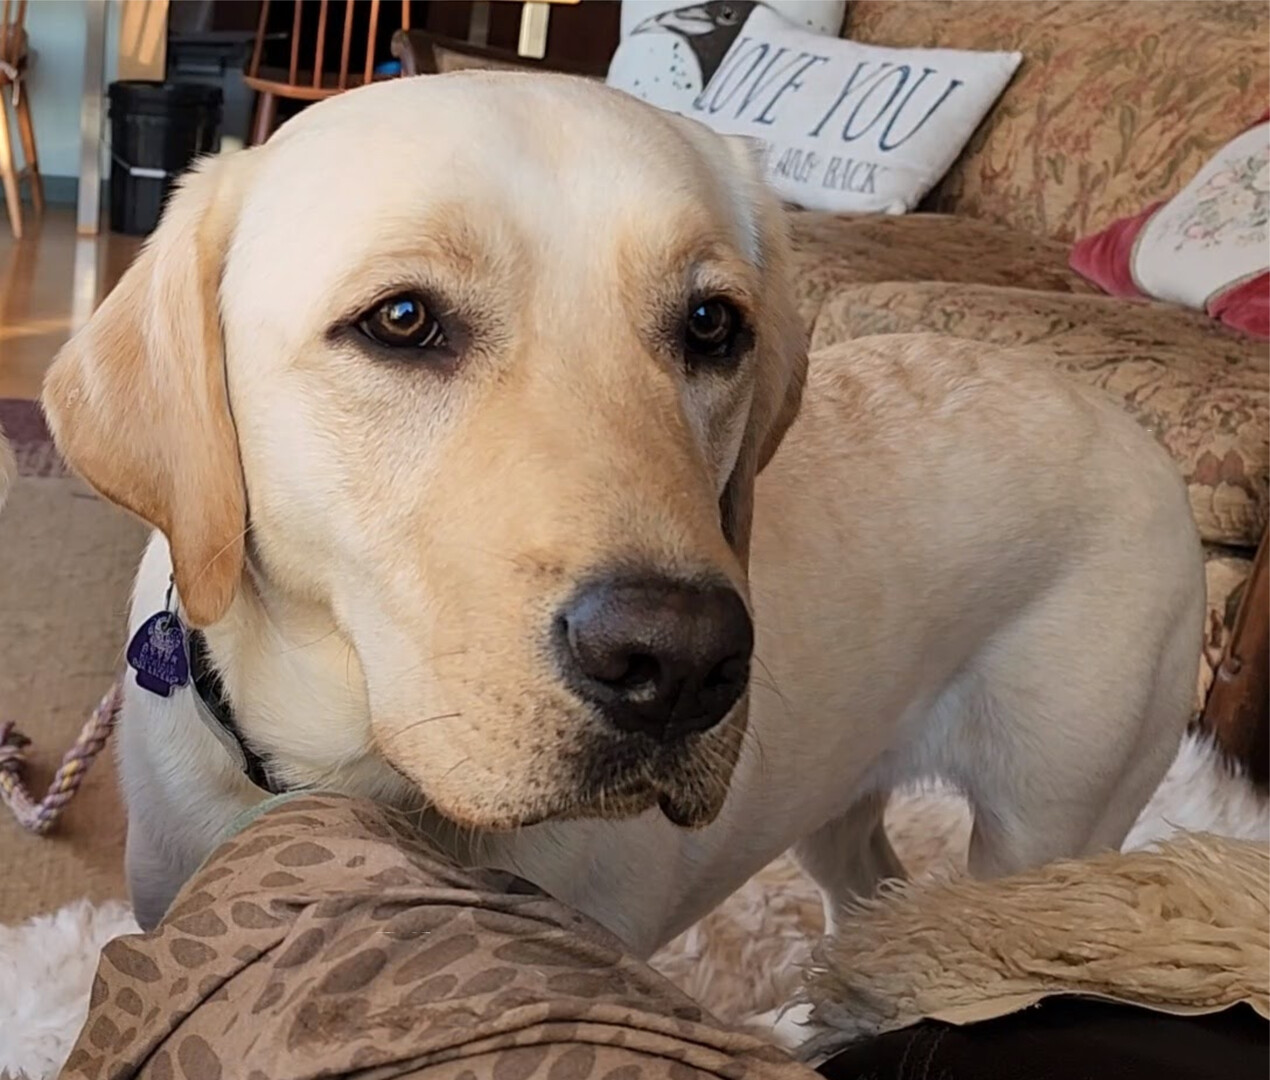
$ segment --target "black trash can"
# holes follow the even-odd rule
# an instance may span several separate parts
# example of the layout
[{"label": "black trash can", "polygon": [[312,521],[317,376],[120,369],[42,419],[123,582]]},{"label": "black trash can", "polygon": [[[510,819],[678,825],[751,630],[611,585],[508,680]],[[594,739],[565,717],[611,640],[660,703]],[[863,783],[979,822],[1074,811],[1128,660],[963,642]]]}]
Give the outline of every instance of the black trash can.
[{"label": "black trash can", "polygon": [[198,84],[120,81],[109,85],[111,147],[110,214],[112,230],[131,235],[146,235],[156,227],[165,198],[176,179],[201,154],[214,153],[219,147],[223,91],[218,87]]}]

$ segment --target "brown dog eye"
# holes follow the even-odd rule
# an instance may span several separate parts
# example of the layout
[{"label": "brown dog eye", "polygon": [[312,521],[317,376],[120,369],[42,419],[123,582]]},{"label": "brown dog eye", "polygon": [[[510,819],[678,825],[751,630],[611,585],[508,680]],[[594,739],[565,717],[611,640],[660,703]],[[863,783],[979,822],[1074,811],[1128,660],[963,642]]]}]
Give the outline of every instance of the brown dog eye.
[{"label": "brown dog eye", "polygon": [[436,348],[445,345],[445,338],[439,323],[429,312],[422,298],[413,294],[401,294],[383,301],[361,319],[358,325],[361,331],[377,343],[391,348],[416,349]]},{"label": "brown dog eye", "polygon": [[738,312],[729,302],[719,299],[712,299],[697,303],[690,309],[685,329],[685,346],[690,356],[707,357],[723,357],[729,355],[733,350],[741,322]]}]

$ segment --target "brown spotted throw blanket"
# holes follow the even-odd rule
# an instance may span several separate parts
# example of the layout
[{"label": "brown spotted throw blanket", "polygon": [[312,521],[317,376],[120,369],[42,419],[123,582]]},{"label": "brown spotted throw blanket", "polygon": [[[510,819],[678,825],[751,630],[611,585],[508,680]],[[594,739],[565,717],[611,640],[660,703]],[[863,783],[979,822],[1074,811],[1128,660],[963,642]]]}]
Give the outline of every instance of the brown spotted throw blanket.
[{"label": "brown spotted throw blanket", "polygon": [[319,1077],[438,1080],[813,1080],[814,1074],[754,1037],[726,1031],[651,969],[626,955],[615,940],[582,917],[509,875],[459,870],[425,844],[404,819],[372,803],[311,793],[272,800],[226,841],[189,882],[155,933],[113,941],[104,951],[92,993],[90,1015],[62,1076],[98,1080],[315,1080]]}]

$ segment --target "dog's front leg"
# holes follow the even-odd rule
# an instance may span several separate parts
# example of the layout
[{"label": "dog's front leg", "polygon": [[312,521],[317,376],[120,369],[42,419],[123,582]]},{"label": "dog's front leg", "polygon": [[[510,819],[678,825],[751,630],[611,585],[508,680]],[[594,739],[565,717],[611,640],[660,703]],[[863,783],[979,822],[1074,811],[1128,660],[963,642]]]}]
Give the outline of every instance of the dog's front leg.
[{"label": "dog's front leg", "polygon": [[235,817],[265,796],[240,775],[211,734],[201,724],[187,699],[155,706],[146,692],[129,685],[125,690],[117,733],[117,758],[128,821],[125,866],[135,917],[144,930],[154,927],[185,883],[213,849]]},{"label": "dog's front leg", "polygon": [[[904,868],[891,846],[884,830],[883,819],[888,795],[874,794],[860,799],[843,814],[831,820],[796,845],[794,855],[802,868],[822,891],[826,934],[833,935],[842,908],[853,898],[873,896],[883,880],[906,877]],[[744,1024],[745,1028],[758,1032],[794,1053],[826,1029],[813,1020],[811,1004],[796,999],[784,1005],[752,1016]]]},{"label": "dog's front leg", "polygon": [[125,851],[125,865],[129,891],[136,921],[143,930],[148,931],[155,927],[169,907],[184,883],[198,866],[181,866],[181,860],[164,853],[158,838],[146,824],[131,813]]},{"label": "dog's front leg", "polygon": [[797,844],[793,853],[802,868],[821,890],[824,907],[825,934],[833,935],[839,911],[852,897],[872,897],[883,880],[906,877],[904,868],[891,846],[885,832],[883,819],[888,799],[887,794],[871,794],[860,799],[843,814],[827,823]]}]

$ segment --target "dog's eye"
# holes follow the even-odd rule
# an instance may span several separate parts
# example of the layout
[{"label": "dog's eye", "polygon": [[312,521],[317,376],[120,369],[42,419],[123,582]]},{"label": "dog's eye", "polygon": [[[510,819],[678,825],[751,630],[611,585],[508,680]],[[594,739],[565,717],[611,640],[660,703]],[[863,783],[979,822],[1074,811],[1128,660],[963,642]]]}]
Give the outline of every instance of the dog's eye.
[{"label": "dog's eye", "polygon": [[403,293],[383,301],[365,315],[358,323],[359,329],[377,343],[392,348],[415,349],[437,348],[445,344],[445,338],[439,323],[429,312],[422,298],[415,294]]},{"label": "dog's eye", "polygon": [[741,324],[739,313],[728,300],[710,299],[693,304],[689,312],[685,328],[685,346],[689,356],[715,358],[729,356],[733,350]]}]

